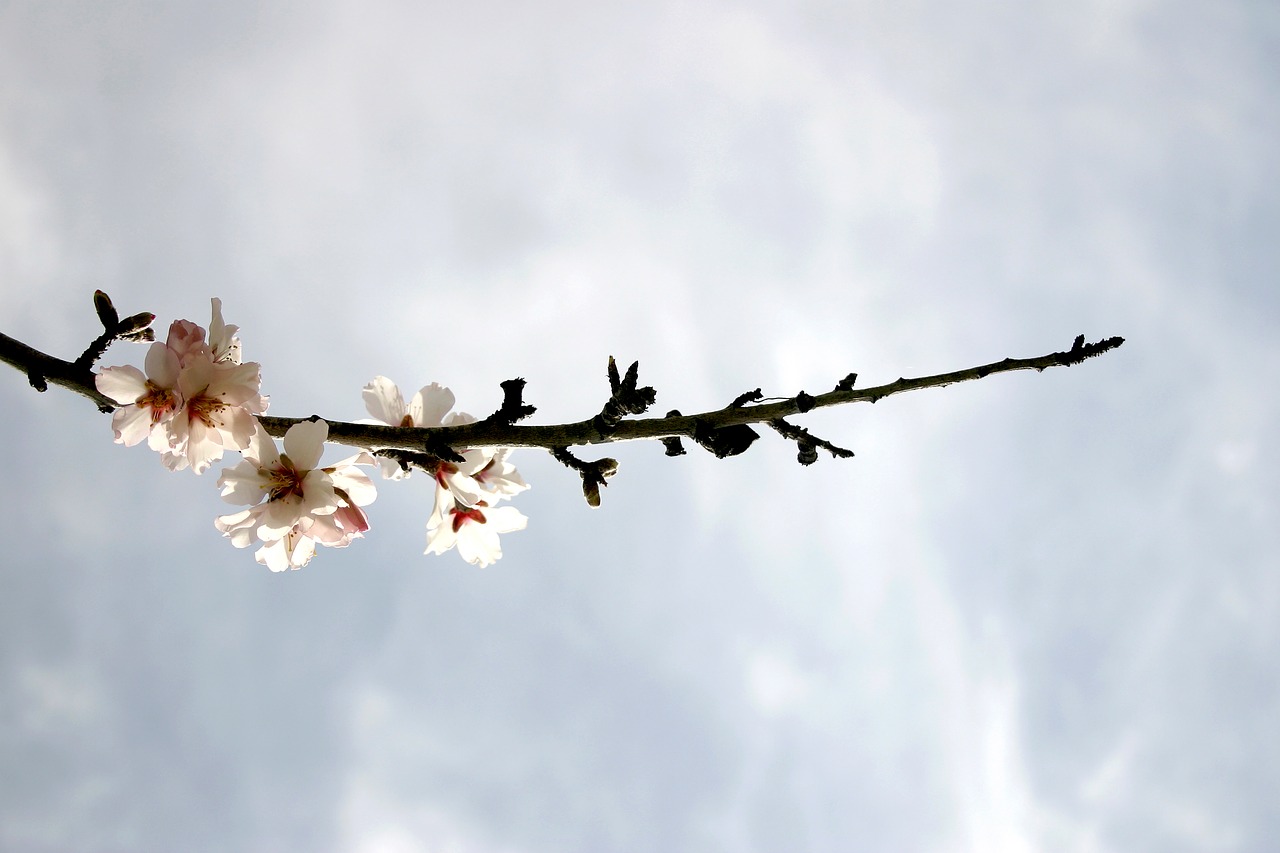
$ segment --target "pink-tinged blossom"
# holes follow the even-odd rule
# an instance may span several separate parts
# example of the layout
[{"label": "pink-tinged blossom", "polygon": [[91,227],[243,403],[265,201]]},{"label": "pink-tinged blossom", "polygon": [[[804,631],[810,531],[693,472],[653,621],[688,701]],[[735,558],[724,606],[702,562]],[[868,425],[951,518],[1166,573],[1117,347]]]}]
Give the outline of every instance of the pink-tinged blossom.
[{"label": "pink-tinged blossom", "polygon": [[374,500],[377,492],[371,480],[357,466],[374,464],[371,455],[362,452],[325,468],[317,468],[329,430],[326,421],[303,421],[290,428],[284,439],[284,453],[280,453],[271,437],[258,425],[249,441],[240,464],[224,470],[219,482],[224,500],[250,508],[216,519],[215,526],[239,548],[261,543],[255,557],[274,571],[300,568],[309,561],[317,544],[343,548],[370,528],[362,508]]},{"label": "pink-tinged blossom", "polygon": [[178,320],[171,324],[166,343],[178,356],[183,367],[192,359],[205,358],[219,365],[241,365],[241,341],[236,335],[239,327],[226,324],[223,319],[220,299],[214,297],[211,301],[212,309],[208,338],[206,342],[204,329],[188,320]]},{"label": "pink-tinged blossom", "polygon": [[213,327],[218,334],[206,344],[204,329],[184,319],[172,323],[166,342],[153,344],[147,355],[147,375],[131,367],[105,368],[96,380],[100,391],[123,405],[112,418],[117,441],[131,446],[147,436],[149,447],[162,453],[162,461],[171,470],[191,469],[199,475],[227,451],[246,448],[254,429],[255,415],[265,413],[269,400],[260,394],[260,365],[239,362],[240,347],[235,328],[222,321],[220,301],[213,299]]},{"label": "pink-tinged blossom", "polygon": [[196,475],[204,472],[212,462],[222,458],[224,450],[239,450],[247,446],[256,426],[255,415],[265,412],[267,400],[258,393],[260,383],[259,368],[256,363],[218,365],[203,357],[192,360],[180,373],[179,384],[185,403],[170,421],[169,428],[173,450],[165,454],[165,464],[172,470],[181,470],[190,466]]},{"label": "pink-tinged blossom", "polygon": [[474,506],[464,506],[453,501],[448,491],[440,490],[437,496],[437,504],[427,524],[427,546],[425,554],[443,554],[456,546],[461,556],[470,564],[483,567],[493,564],[502,556],[499,534],[524,529],[528,519],[512,506],[492,507],[483,499]]},{"label": "pink-tinged blossom", "polygon": [[208,349],[205,339],[205,330],[193,322],[186,320],[176,320],[171,324],[167,339],[165,343],[178,357],[180,364],[185,365],[193,359],[208,357]]},{"label": "pink-tinged blossom", "polygon": [[151,448],[164,452],[171,448],[167,426],[183,403],[179,387],[180,364],[176,353],[163,343],[157,342],[149,347],[145,361],[146,374],[132,366],[107,367],[96,376],[95,383],[99,391],[121,405],[114,412],[112,422],[116,442],[132,446],[148,437]]}]

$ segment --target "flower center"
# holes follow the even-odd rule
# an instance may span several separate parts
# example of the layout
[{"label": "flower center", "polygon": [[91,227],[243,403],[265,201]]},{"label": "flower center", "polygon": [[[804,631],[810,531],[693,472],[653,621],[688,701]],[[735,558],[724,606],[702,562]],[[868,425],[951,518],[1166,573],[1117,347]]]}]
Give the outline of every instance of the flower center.
[{"label": "flower center", "polygon": [[209,427],[214,427],[213,415],[225,408],[226,404],[217,399],[201,393],[187,402],[188,417],[193,420],[199,420]]},{"label": "flower center", "polygon": [[455,533],[468,521],[474,521],[483,524],[487,521],[480,508],[487,505],[485,501],[479,501],[476,507],[455,506],[450,510],[453,514],[452,528]]},{"label": "flower center", "polygon": [[298,472],[286,455],[282,454],[279,465],[268,473],[268,483],[267,487],[268,501],[280,500],[292,495],[303,497],[303,485],[305,474]]},{"label": "flower center", "polygon": [[151,420],[153,424],[157,423],[166,415],[177,407],[177,397],[173,390],[159,387],[149,378],[145,383],[146,392],[135,402],[139,407],[151,409]]},{"label": "flower center", "polygon": [[439,460],[434,476],[438,484],[443,488],[449,488],[448,484],[445,479],[447,475],[451,475],[457,473],[459,469],[457,465],[451,462],[444,460]]}]

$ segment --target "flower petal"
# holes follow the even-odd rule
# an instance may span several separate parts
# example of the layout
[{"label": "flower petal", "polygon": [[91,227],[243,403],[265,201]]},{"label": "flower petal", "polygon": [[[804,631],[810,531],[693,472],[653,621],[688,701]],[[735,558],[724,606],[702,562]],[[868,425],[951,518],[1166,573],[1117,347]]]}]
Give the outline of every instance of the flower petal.
[{"label": "flower petal", "polygon": [[103,369],[95,378],[96,387],[103,394],[121,404],[133,404],[146,393],[146,377],[138,368],[131,366],[117,366]]},{"label": "flower petal", "polygon": [[328,423],[322,419],[315,421],[302,421],[289,428],[284,439],[284,449],[294,466],[299,472],[316,468],[320,460],[328,432]]},{"label": "flower petal", "polygon": [[385,376],[378,376],[363,388],[362,395],[369,414],[380,422],[394,426],[400,426],[406,412],[404,401],[398,386]]},{"label": "flower petal", "polygon": [[171,389],[177,387],[180,365],[178,355],[164,343],[156,342],[149,347],[145,360],[146,376],[156,385],[162,388]]},{"label": "flower petal", "polygon": [[445,416],[455,404],[455,396],[449,388],[433,383],[420,389],[414,397],[409,412],[415,426],[428,427],[440,426]]}]

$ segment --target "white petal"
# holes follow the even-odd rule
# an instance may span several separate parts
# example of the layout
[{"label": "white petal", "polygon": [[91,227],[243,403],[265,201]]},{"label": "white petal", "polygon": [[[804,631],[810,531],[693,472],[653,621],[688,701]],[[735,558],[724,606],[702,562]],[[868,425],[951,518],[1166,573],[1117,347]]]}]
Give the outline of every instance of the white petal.
[{"label": "white petal", "polygon": [[271,470],[279,465],[279,454],[274,440],[255,418],[254,423],[255,429],[248,446],[242,450],[243,456],[265,470]]},{"label": "white petal", "polygon": [[463,526],[458,535],[458,553],[469,563],[483,568],[495,562],[503,556],[497,532],[491,529],[488,523],[484,524],[468,521]]},{"label": "white petal", "polygon": [[255,557],[258,563],[265,565],[273,572],[279,572],[288,570],[292,567],[289,557],[286,552],[286,548],[283,538],[266,544],[255,553]]},{"label": "white petal", "polygon": [[435,383],[433,383],[420,389],[414,397],[409,412],[415,425],[432,427],[441,425],[445,416],[453,406],[455,401],[454,395],[450,389]]},{"label": "white petal", "polygon": [[159,387],[171,389],[176,387],[180,368],[179,360],[177,354],[162,342],[156,342],[151,345],[146,356],[145,363],[147,377],[153,381]]},{"label": "white petal", "polygon": [[240,341],[235,335],[238,330],[238,326],[225,324],[222,314],[221,302],[220,298],[214,298],[210,301],[212,305],[212,317],[209,329],[209,346],[214,360],[223,363],[239,364],[241,360],[241,352]]},{"label": "white petal", "polygon": [[284,439],[284,450],[299,472],[316,468],[320,460],[328,432],[328,424],[323,420],[302,421],[289,428]]},{"label": "white petal", "polygon": [[369,477],[353,465],[336,466],[330,477],[334,488],[341,489],[347,494],[355,505],[364,506],[373,502],[376,497],[376,487]]},{"label": "white petal", "polygon": [[131,366],[118,366],[103,369],[95,378],[96,387],[103,394],[121,404],[133,404],[146,393],[146,377],[138,368]]},{"label": "white petal", "polygon": [[486,526],[491,527],[496,533],[506,533],[526,529],[528,518],[515,508],[508,505],[501,507],[484,509],[484,513],[487,521]]},{"label": "white petal", "polygon": [[382,423],[400,427],[406,412],[404,401],[398,386],[385,376],[377,376],[362,390],[362,396],[369,414]]},{"label": "white petal", "polygon": [[130,446],[135,445],[148,437],[151,427],[150,410],[134,405],[126,405],[116,410],[112,417],[112,425],[115,435],[115,441]]},{"label": "white petal", "polygon": [[221,431],[228,446],[241,450],[247,448],[255,432],[257,421],[249,411],[239,406],[225,408],[218,416]]},{"label": "white petal", "polygon": [[268,481],[261,468],[249,460],[244,460],[235,466],[224,470],[218,481],[222,497],[227,503],[246,505],[255,505],[261,502],[267,491]]},{"label": "white petal", "polygon": [[338,499],[333,488],[333,482],[330,476],[321,469],[313,469],[304,476],[301,486],[302,494],[299,515],[328,515],[337,509]]}]

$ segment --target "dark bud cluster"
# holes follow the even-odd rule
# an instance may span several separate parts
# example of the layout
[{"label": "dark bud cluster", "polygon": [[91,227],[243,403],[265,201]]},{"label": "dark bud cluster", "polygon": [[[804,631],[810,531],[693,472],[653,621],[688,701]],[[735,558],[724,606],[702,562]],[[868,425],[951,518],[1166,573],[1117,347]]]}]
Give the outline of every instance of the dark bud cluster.
[{"label": "dark bud cluster", "polygon": [[149,312],[140,312],[120,320],[117,310],[108,295],[100,290],[96,290],[93,297],[95,310],[104,330],[74,362],[76,366],[88,369],[103,355],[110,344],[117,340],[137,342],[147,342],[154,341],[154,332],[150,327],[156,316]]},{"label": "dark bud cluster", "polygon": [[620,378],[615,360],[611,355],[608,364],[608,375],[611,391],[611,398],[606,403],[601,411],[593,420],[593,425],[601,435],[609,435],[626,415],[642,414],[653,404],[656,398],[656,390],[651,386],[638,387],[638,361],[632,363],[624,377]]},{"label": "dark bud cluster", "polygon": [[513,425],[518,421],[528,417],[536,412],[536,407],[524,403],[522,397],[526,381],[518,377],[499,383],[504,393],[504,399],[501,407],[486,419],[484,423],[495,423],[505,425]]},{"label": "dark bud cluster", "polygon": [[[665,449],[665,456],[672,457],[685,455],[686,451],[679,436],[669,436],[660,439]],[[666,413],[666,418],[680,417],[681,413],[677,410],[672,410]]]},{"label": "dark bud cluster", "polygon": [[739,424],[716,428],[709,427],[699,420],[693,436],[694,441],[717,457],[722,459],[744,453],[760,435],[747,424]]},{"label": "dark bud cluster", "polygon": [[1088,358],[1102,354],[1118,347],[1124,343],[1124,337],[1112,337],[1089,344],[1085,343],[1085,336],[1081,334],[1075,338],[1071,350],[1060,355],[1065,356],[1061,362],[1064,366],[1077,364]]},{"label": "dark bud cluster", "polygon": [[850,373],[835,386],[834,391],[852,391],[858,375],[855,371],[855,373]]}]

